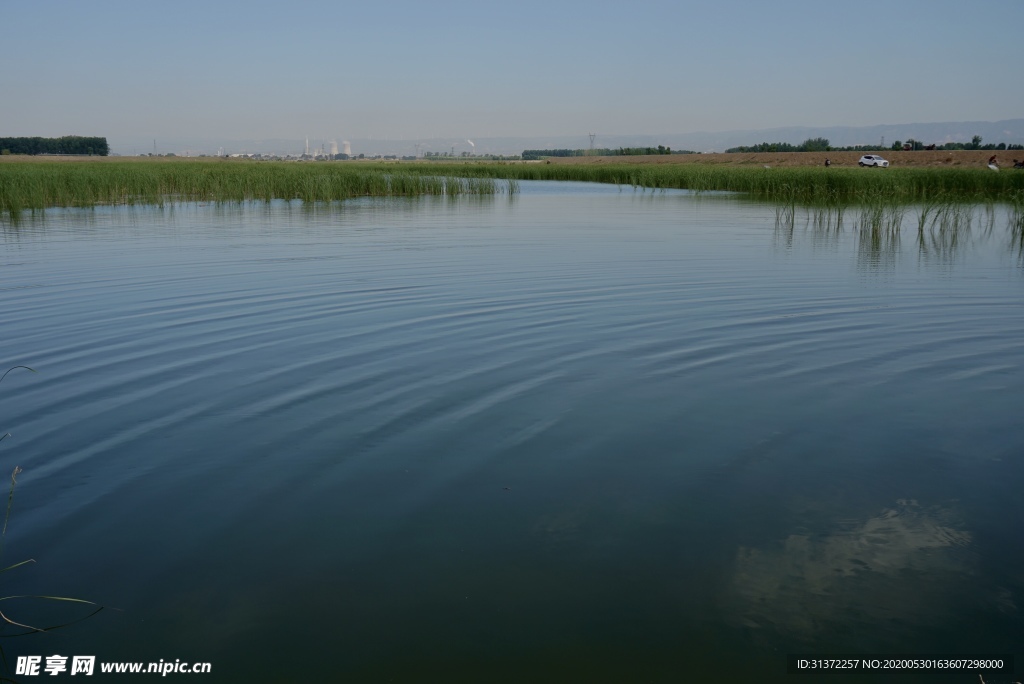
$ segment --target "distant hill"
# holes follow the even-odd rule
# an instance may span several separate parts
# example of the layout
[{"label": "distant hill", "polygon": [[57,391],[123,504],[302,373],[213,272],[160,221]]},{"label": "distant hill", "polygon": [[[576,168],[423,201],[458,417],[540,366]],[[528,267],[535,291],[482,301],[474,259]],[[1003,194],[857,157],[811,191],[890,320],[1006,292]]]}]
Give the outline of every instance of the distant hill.
[{"label": "distant hill", "polygon": [[[833,146],[876,145],[884,138],[886,145],[911,138],[925,143],[968,142],[976,135],[982,136],[984,143],[1024,144],[1024,118],[990,122],[963,122],[888,124],[865,127],[794,127],[716,132],[671,133],[638,135],[597,133],[594,145],[600,148],[643,147],[665,145],[677,150],[685,149],[704,152],[719,152],[733,147],[754,145],[763,142],[784,142],[798,144],[809,138],[826,137]],[[585,132],[577,135],[518,137],[472,137],[476,147],[469,146],[466,138],[444,138],[408,140],[350,139],[353,154],[414,156],[417,144],[422,152],[450,152],[454,146],[456,155],[469,150],[476,154],[518,154],[527,149],[585,149],[590,147],[589,136]],[[299,154],[304,150],[305,140],[240,140],[204,139],[196,138],[159,140],[159,152],[215,154],[219,147],[231,152],[257,152],[279,154]],[[152,151],[153,139],[122,139],[111,135],[111,151],[118,154]]]}]

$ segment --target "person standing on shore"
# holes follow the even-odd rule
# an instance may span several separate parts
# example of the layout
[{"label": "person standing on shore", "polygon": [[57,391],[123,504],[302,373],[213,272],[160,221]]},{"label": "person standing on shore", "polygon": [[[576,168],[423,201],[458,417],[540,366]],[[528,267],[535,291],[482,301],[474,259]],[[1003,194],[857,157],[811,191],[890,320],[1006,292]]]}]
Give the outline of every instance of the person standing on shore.
[{"label": "person standing on shore", "polygon": [[828,158],[826,158],[824,164],[826,168],[830,166],[831,164],[830,159]]}]

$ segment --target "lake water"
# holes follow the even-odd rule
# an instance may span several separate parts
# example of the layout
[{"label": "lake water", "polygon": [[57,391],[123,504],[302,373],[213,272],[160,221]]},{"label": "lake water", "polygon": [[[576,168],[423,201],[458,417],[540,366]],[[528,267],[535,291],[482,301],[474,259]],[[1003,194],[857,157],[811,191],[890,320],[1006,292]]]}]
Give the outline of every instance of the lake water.
[{"label": "lake water", "polygon": [[[367,199],[312,207],[289,203],[54,210],[0,225],[0,362],[39,371],[14,370],[0,386],[2,468],[21,466],[2,561],[37,560],[3,575],[3,594],[57,594],[94,600],[110,608],[66,629],[0,643],[11,667],[18,655],[95,655],[98,661],[205,661],[213,665],[202,681],[485,682],[823,681],[785,673],[787,653],[1015,653],[1024,668],[1024,266],[1001,209],[977,209],[968,229],[917,233],[912,209],[899,239],[858,230],[851,211],[839,230],[804,219],[779,224],[773,207],[729,197],[575,184],[526,183],[514,198]],[[0,606],[8,618],[37,625],[79,615],[67,607],[21,600]],[[978,681],[963,674],[926,681]]]}]

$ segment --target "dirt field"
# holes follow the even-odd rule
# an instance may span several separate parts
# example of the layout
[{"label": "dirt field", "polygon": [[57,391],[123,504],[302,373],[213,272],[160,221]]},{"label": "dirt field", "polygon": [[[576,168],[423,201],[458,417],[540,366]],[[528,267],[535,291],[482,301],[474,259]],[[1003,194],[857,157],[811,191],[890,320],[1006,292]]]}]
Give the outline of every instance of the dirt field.
[{"label": "dirt field", "polygon": [[[655,164],[706,164],[792,166],[823,166],[827,156],[834,166],[856,166],[862,152],[786,152],[782,153],[727,153],[674,155],[657,155],[622,157],[573,157],[551,158],[551,164],[587,164],[606,163]],[[990,156],[996,154],[1000,168],[1012,170],[1014,158],[1024,160],[1024,150],[995,151],[982,150],[958,151],[903,151],[871,152],[888,160],[893,167],[985,167]]]}]

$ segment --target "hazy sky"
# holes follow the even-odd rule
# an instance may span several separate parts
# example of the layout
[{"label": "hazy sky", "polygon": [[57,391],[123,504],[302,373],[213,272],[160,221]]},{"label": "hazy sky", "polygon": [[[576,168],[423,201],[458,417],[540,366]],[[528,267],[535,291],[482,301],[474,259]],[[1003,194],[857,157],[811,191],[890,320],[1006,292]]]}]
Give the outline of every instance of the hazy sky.
[{"label": "hazy sky", "polygon": [[1024,0],[911,0],[639,1],[634,2],[393,0],[346,2],[140,2],[0,0],[0,135],[103,135],[109,138],[192,137],[209,139],[490,137],[595,133],[641,134],[801,126],[859,125],[1018,118],[1024,116],[1024,81],[1018,28],[1024,24]]}]

